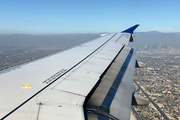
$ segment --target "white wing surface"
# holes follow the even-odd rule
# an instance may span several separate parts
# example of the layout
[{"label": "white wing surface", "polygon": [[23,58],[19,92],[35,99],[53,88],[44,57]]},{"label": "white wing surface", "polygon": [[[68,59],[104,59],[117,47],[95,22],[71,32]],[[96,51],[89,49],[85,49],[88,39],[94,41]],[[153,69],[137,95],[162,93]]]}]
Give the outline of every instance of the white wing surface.
[{"label": "white wing surface", "polygon": [[82,120],[86,119],[91,120],[125,119],[129,119],[132,95],[132,86],[136,59],[134,49],[127,47],[129,40],[132,41],[132,33],[138,25],[136,25],[120,33],[115,33],[102,36],[87,43],[73,47],[73,48],[60,52],[44,58],[33,61],[29,63],[14,67],[0,72],[0,119],[3,120]]}]

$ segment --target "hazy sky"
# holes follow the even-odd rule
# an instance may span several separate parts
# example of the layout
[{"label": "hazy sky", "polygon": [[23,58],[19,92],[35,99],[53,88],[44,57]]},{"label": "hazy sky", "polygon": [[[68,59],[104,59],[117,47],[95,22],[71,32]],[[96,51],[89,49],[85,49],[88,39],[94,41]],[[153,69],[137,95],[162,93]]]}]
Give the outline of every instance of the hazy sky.
[{"label": "hazy sky", "polygon": [[0,0],[0,34],[24,33],[27,34],[48,34],[71,33],[86,33],[109,32],[118,32],[123,30],[136,24],[140,24],[140,27],[135,31],[138,32],[154,31],[169,32],[180,32],[180,0]]}]

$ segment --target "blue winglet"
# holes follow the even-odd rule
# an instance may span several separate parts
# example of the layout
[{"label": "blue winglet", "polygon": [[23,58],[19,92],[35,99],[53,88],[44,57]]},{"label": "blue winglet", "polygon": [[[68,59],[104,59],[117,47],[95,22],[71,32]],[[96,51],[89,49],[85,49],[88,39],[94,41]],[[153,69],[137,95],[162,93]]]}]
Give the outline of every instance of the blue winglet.
[{"label": "blue winglet", "polygon": [[133,31],[140,25],[138,24],[136,25],[134,25],[134,26],[127,29],[121,32],[122,33],[133,33]]}]

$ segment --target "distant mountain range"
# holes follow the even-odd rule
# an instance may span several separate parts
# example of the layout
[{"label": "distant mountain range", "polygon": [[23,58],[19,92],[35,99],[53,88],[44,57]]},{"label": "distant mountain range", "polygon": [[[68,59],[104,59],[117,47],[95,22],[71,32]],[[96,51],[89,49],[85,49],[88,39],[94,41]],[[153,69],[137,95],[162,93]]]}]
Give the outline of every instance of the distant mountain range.
[{"label": "distant mountain range", "polygon": [[166,48],[165,49],[169,47],[178,48],[180,48],[180,32],[172,33],[163,33],[156,31],[152,31],[148,32],[135,32],[134,35],[134,42],[129,44],[131,46],[137,48],[154,49],[162,48]]},{"label": "distant mountain range", "polygon": [[[48,45],[55,46],[61,46],[68,47],[85,42],[89,40],[97,37],[101,35],[101,33],[89,33],[85,34],[69,34],[49,35],[38,35],[22,34],[2,35],[1,33],[0,38],[0,46],[44,46],[50,46]],[[156,31],[151,31],[147,32],[135,32],[134,35],[134,42],[129,44],[130,46],[135,48],[138,49],[148,49],[146,50],[152,49],[165,48],[165,49],[169,47],[180,48],[180,33],[163,33]]]},{"label": "distant mountain range", "polygon": [[5,46],[10,46],[14,47],[18,46],[33,47],[59,47],[64,48],[76,45],[82,43],[100,36],[100,34],[86,33],[88,34],[66,34],[48,35],[38,35],[22,34],[18,34],[4,35],[0,35],[0,46],[7,47]]}]

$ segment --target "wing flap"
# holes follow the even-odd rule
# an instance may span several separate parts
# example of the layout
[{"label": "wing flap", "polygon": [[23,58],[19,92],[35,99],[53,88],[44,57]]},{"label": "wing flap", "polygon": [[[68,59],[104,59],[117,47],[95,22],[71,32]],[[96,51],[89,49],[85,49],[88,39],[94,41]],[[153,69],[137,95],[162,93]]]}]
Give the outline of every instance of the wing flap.
[{"label": "wing flap", "polygon": [[126,72],[125,72],[121,82],[117,90],[117,92],[114,98],[110,107],[110,114],[111,114],[117,118],[121,120],[121,119],[124,120],[128,120],[130,119],[131,105],[132,95],[133,87],[134,73],[135,69],[135,65],[136,57],[135,52],[133,52],[131,59],[129,62],[129,64],[126,70]]},{"label": "wing flap", "polygon": [[97,114],[99,115],[104,117],[108,119],[110,118],[117,119],[129,119],[131,108],[132,86],[134,73],[135,63],[135,58],[133,53],[133,49],[126,47],[125,46],[109,68],[101,80],[100,79],[101,82],[93,93],[92,96],[90,94],[90,100],[86,99],[88,102],[87,107],[88,115],[88,117],[90,113]]}]

